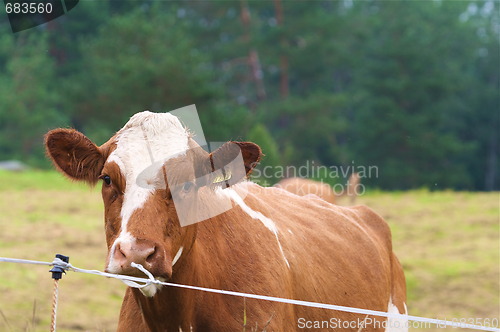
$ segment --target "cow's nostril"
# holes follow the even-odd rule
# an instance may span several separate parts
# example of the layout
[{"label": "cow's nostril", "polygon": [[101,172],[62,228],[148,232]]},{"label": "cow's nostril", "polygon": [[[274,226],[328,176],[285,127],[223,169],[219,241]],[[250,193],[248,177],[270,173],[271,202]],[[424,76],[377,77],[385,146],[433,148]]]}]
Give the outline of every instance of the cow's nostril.
[{"label": "cow's nostril", "polygon": [[160,257],[163,251],[161,247],[149,241],[141,240],[136,240],[134,241],[117,243],[115,247],[114,254],[111,263],[123,272],[130,273],[139,273],[139,270],[132,268],[131,263],[140,264],[149,270],[154,269],[156,265],[161,263]]},{"label": "cow's nostril", "polygon": [[157,247],[153,247],[152,249],[151,247],[151,251],[150,253],[146,258],[146,262],[151,263],[153,260],[156,254],[157,249],[155,248]]},{"label": "cow's nostril", "polygon": [[115,252],[116,258],[121,259],[126,259],[127,257],[126,253],[125,253],[120,244],[117,244],[116,249],[115,247]]}]

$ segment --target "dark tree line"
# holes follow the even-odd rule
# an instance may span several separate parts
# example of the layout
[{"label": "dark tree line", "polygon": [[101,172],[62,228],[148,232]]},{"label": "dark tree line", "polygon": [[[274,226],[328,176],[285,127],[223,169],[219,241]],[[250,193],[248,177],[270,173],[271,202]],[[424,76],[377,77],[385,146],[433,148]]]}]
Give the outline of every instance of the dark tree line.
[{"label": "dark tree line", "polygon": [[207,140],[252,139],[268,149],[263,165],[301,165],[308,159],[324,165],[376,165],[379,169],[379,179],[364,179],[367,184],[387,189],[404,189],[424,186],[437,189],[499,190],[499,136],[500,9],[495,1],[298,1],[242,1],[98,1],[82,2],[68,14],[43,26],[13,35],[5,20],[0,26],[0,159],[18,158],[36,166],[45,166],[41,141],[45,130],[58,126],[73,126],[100,143],[123,125],[130,115],[142,110],[167,111],[193,103],[197,104]]}]

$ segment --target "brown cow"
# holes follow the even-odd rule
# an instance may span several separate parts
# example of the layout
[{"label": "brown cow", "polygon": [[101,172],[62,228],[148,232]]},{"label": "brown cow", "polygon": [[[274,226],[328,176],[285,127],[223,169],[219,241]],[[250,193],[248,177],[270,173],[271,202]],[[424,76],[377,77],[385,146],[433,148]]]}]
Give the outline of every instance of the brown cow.
[{"label": "brown cow", "polygon": [[[99,147],[78,131],[70,129],[55,129],[46,134],[46,149],[55,166],[68,177],[94,184],[101,178],[105,213],[105,231],[109,251],[106,266],[108,272],[140,276],[145,276],[131,266],[131,262],[140,263],[159,279],[176,283],[362,308],[397,313],[406,313],[406,291],[403,271],[392,249],[390,229],[381,217],[368,208],[361,206],[349,208],[336,206],[314,197],[299,197],[278,188],[264,188],[238,177],[226,188],[230,175],[205,183],[196,183],[202,176],[214,171],[214,165],[233,159],[234,148],[240,151],[247,174],[261,157],[261,149],[253,143],[230,142],[210,154],[201,150],[177,118],[169,113],[142,112],[133,116],[128,123],[107,142]],[[362,322],[372,322],[363,329],[376,331],[391,330],[394,321],[362,315],[251,299],[247,300],[237,297],[155,285],[143,289],[127,288],[119,318],[118,331],[242,331],[245,320],[248,330],[291,331],[318,327],[356,331],[363,327]],[[173,197],[205,199],[203,211],[221,205],[224,199],[232,204],[232,208],[199,222],[182,227],[178,213],[184,203],[174,202]],[[174,187],[170,184],[176,175],[182,185]],[[151,155],[159,156],[152,164]]]},{"label": "brown cow", "polygon": [[347,185],[341,193],[337,194],[330,185],[326,183],[305,178],[297,177],[286,178],[278,182],[275,186],[283,189],[300,196],[315,195],[330,203],[335,204],[337,203],[338,198],[345,196],[350,197],[350,204],[354,204],[358,193],[358,186],[360,183],[360,179],[359,174],[355,172],[350,175]]},{"label": "brown cow", "polygon": [[291,178],[286,178],[278,182],[275,187],[281,188],[298,196],[315,195],[330,203],[335,204],[336,202],[336,197],[335,193],[329,184],[309,179],[297,177],[293,177]]}]

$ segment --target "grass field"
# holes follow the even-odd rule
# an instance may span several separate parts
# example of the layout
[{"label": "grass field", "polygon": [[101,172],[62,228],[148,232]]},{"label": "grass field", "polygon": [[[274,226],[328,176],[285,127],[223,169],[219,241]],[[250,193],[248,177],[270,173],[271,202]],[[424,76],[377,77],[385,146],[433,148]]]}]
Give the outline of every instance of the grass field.
[{"label": "grass field", "polygon": [[[371,192],[359,198],[357,202],[370,206],[387,220],[393,230],[394,248],[404,267],[407,279],[410,314],[434,318],[500,318],[500,274],[499,193],[435,192],[420,190],[407,192]],[[54,172],[0,173],[0,256],[48,261],[52,261],[55,252],[71,256],[70,262],[77,267],[103,270],[106,251],[104,238],[102,205],[99,190],[69,182]],[[0,331],[45,331],[49,330],[52,290],[52,281],[47,267],[0,263]],[[60,281],[60,298],[58,314],[58,331],[114,331],[125,286],[119,281],[83,274],[70,273]],[[437,327],[425,331],[438,331]]]}]

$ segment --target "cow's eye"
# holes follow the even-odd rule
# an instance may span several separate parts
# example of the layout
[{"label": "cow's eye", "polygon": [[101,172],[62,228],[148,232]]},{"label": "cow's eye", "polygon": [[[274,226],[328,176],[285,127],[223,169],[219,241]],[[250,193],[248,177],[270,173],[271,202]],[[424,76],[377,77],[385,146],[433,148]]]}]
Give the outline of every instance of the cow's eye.
[{"label": "cow's eye", "polygon": [[190,181],[189,182],[185,182],[183,186],[183,191],[188,192],[194,187],[194,183]]},{"label": "cow's eye", "polygon": [[109,186],[109,184],[110,186],[112,182],[110,176],[106,175],[101,175],[99,178],[103,180],[105,184]]}]

